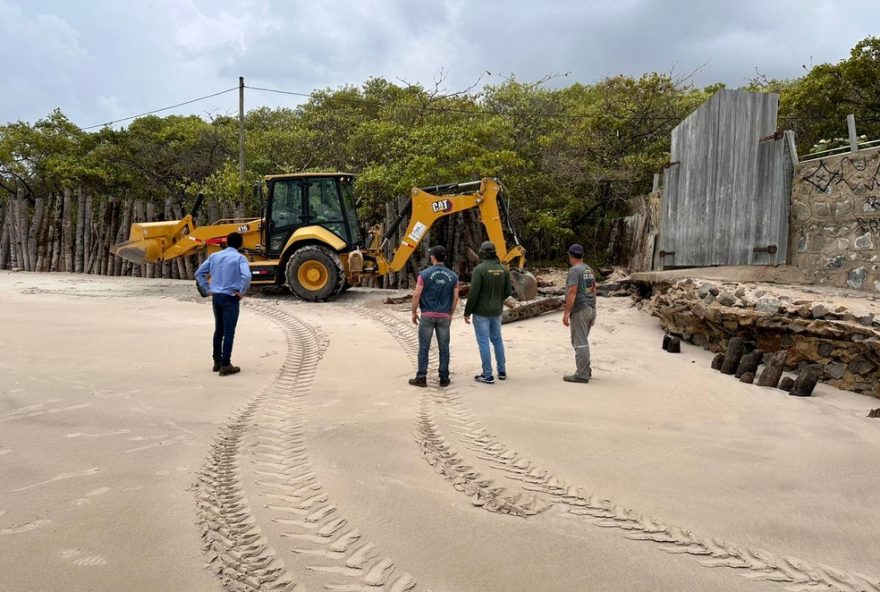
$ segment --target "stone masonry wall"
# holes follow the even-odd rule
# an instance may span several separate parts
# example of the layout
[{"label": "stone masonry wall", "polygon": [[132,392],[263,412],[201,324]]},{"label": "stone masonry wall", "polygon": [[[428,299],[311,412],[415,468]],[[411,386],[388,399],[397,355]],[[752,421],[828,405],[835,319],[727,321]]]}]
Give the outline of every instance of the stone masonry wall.
[{"label": "stone masonry wall", "polygon": [[800,163],[796,168],[792,186],[790,241],[791,262],[815,283],[876,292],[880,292],[880,148]]},{"label": "stone masonry wall", "polygon": [[835,305],[833,297],[825,301],[818,293],[805,290],[794,292],[787,288],[732,282],[715,283],[685,279],[666,286],[653,286],[654,294],[649,303],[652,313],[658,317],[665,331],[714,352],[725,351],[730,337],[741,337],[752,347],[767,353],[786,350],[785,368],[795,370],[811,364],[820,364],[823,369],[821,380],[842,389],[880,397],[880,318],[873,300],[866,299],[855,307]]}]

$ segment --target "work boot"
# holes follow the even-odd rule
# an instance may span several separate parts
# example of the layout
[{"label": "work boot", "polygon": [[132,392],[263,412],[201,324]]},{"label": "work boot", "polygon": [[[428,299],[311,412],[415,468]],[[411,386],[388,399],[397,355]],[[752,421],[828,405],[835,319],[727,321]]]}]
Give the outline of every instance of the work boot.
[{"label": "work boot", "polygon": [[212,369],[213,372],[219,372],[221,368],[221,364],[218,362],[214,362]]},{"label": "work boot", "polygon": [[419,387],[427,387],[427,382],[425,377],[418,377],[409,379],[408,384]]},{"label": "work boot", "polygon": [[439,384],[442,388],[443,387],[449,386],[451,382],[449,378],[440,378],[439,380]]},{"label": "work boot", "polygon": [[570,375],[564,375],[563,380],[567,382],[578,383],[589,383],[589,378],[584,378],[574,374]]},{"label": "work boot", "polygon": [[222,366],[219,370],[219,376],[225,376],[235,374],[240,372],[240,367],[234,366],[230,364]]}]

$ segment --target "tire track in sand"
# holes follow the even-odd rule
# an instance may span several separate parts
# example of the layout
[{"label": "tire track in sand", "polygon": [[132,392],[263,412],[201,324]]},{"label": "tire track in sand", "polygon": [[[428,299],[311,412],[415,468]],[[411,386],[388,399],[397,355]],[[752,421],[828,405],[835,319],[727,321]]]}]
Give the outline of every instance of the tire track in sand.
[{"label": "tire track in sand", "polygon": [[[521,460],[515,452],[491,437],[468,410],[454,383],[442,389],[432,386],[422,389],[416,431],[416,442],[423,458],[457,490],[470,498],[472,504],[492,512],[512,515],[525,518],[547,510],[551,505],[542,497],[518,487],[513,491],[497,484],[474,467],[474,463],[454,448],[442,431],[437,410],[442,410],[452,425],[452,429],[475,455],[483,461],[509,463]],[[418,335],[414,325],[373,305],[356,307],[363,316],[378,323],[395,338],[416,366],[418,353]],[[436,364],[436,350],[431,354]]]},{"label": "tire track in sand", "polygon": [[[747,579],[781,582],[792,592],[810,591],[829,592],[880,592],[880,578],[836,569],[820,563],[811,563],[792,557],[781,557],[763,550],[743,548],[718,538],[700,536],[687,529],[636,512],[606,498],[593,494],[559,477],[526,458],[480,425],[460,393],[452,385],[443,389],[428,387],[422,397],[417,428],[417,442],[423,457],[460,491],[473,498],[475,504],[491,511],[503,511],[524,517],[530,517],[555,503],[570,515],[588,520],[597,527],[623,530],[627,539],[656,542],[660,550],[672,554],[685,554],[699,558],[700,565],[710,568],[724,567],[736,570]],[[472,470],[463,457],[456,452],[438,430],[437,413],[446,414],[457,427],[454,431],[465,448],[476,453],[477,458],[491,463],[490,469],[520,483],[522,490],[541,496],[525,511],[516,505],[522,496],[505,496],[505,487],[491,487],[491,482]],[[377,302],[358,308],[363,315],[377,322],[396,338],[415,366],[417,362],[418,336],[414,326],[395,314],[380,309]],[[489,498],[485,503],[481,495]]]},{"label": "tire track in sand", "polygon": [[[229,419],[212,442],[210,457],[202,469],[195,489],[204,545],[209,566],[218,574],[227,590],[238,592],[274,591],[305,592],[308,585],[341,592],[403,592],[417,589],[413,577],[402,572],[353,526],[327,496],[308,459],[304,438],[305,404],[328,340],[322,333],[275,304],[247,301],[246,306],[275,323],[284,333],[289,350],[275,380]],[[283,557],[271,544],[286,545],[289,540],[292,545]],[[260,507],[254,510],[249,499],[259,500]],[[242,458],[250,461],[242,467]]]}]

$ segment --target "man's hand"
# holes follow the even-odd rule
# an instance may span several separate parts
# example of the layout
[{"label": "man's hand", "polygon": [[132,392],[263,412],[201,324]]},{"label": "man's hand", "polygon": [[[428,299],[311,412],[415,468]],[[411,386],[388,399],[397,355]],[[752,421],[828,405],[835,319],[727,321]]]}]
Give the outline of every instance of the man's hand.
[{"label": "man's hand", "polygon": [[471,316],[464,316],[465,323],[469,325],[471,324],[470,317]]},{"label": "man's hand", "polygon": [[241,293],[237,291],[233,290],[233,294],[236,298],[240,300],[244,298],[244,295]]},{"label": "man's hand", "polygon": [[566,311],[563,315],[562,320],[563,325],[567,327],[571,326],[570,325],[570,313]]},{"label": "man's hand", "polygon": [[412,313],[412,323],[414,324],[418,324],[419,322],[419,316],[417,312],[418,311],[413,310]]}]

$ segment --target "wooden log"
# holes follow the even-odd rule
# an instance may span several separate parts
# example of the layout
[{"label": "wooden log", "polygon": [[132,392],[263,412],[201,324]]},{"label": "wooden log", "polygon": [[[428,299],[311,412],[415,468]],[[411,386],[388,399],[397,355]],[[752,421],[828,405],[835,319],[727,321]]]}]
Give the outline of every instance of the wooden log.
[{"label": "wooden log", "polygon": [[544,296],[564,296],[566,292],[566,288],[562,287],[550,286],[543,287],[539,287],[537,290],[538,294]]},{"label": "wooden log", "polygon": [[36,197],[34,201],[34,214],[30,226],[28,234],[28,251],[30,261],[28,269],[34,271],[38,270],[37,264],[40,234],[42,227],[44,216],[48,218],[48,214],[45,199],[41,197]]},{"label": "wooden log", "polygon": [[733,375],[738,367],[744,351],[744,343],[742,338],[734,337],[729,340],[726,354],[721,369],[721,374]]},{"label": "wooden log", "polygon": [[742,382],[748,384],[752,384],[754,380],[755,376],[753,372],[744,372],[739,378],[740,382]]},{"label": "wooden log", "polygon": [[671,335],[667,334],[664,334],[662,341],[662,349],[668,351],[669,347],[670,340],[672,339]]},{"label": "wooden log", "polygon": [[413,294],[409,294],[404,296],[398,297],[389,297],[384,300],[384,304],[399,304],[412,301]]},{"label": "wooden log", "polygon": [[565,297],[551,297],[528,302],[521,302],[517,305],[511,308],[505,308],[502,314],[502,323],[508,323],[523,320],[554,311],[564,306],[565,301]]},{"label": "wooden log", "polygon": [[76,221],[74,239],[74,266],[73,271],[76,273],[82,273],[84,269],[84,255],[85,251],[84,238],[84,232],[86,220],[85,217],[85,194],[80,186],[77,191]]},{"label": "wooden log", "polygon": [[790,377],[783,377],[780,382],[778,388],[783,391],[790,392],[792,387],[794,383],[794,379]]},{"label": "wooden log", "polygon": [[669,342],[667,351],[670,353],[681,353],[681,346],[680,339],[676,337],[672,337]]},{"label": "wooden log", "polygon": [[811,364],[804,368],[794,381],[789,394],[793,396],[806,397],[811,396],[813,391],[821,376],[823,370],[821,365],[817,364]]},{"label": "wooden log", "polygon": [[72,191],[68,188],[64,188],[62,196],[62,226],[61,230],[62,270],[69,273],[74,271],[74,256],[72,236],[72,221],[73,199]]},{"label": "wooden log", "polygon": [[870,410],[867,416],[869,418],[880,418],[880,408],[875,408],[877,409]]},{"label": "wooden log", "polygon": [[725,357],[725,353],[719,353],[714,356],[711,364],[711,368],[715,370],[720,370],[722,366]]},{"label": "wooden log", "polygon": [[767,387],[776,388],[779,383],[784,367],[785,361],[787,357],[787,351],[783,350],[774,353],[770,355],[765,367],[758,380],[757,385]]},{"label": "wooden log", "polygon": [[742,357],[734,375],[735,377],[739,378],[746,373],[751,373],[754,375],[763,358],[763,351],[756,349]]},{"label": "wooden log", "polygon": [[8,196],[6,202],[4,209],[5,211],[2,224],[0,224],[0,269],[6,269],[10,251],[10,235],[11,215],[13,201],[11,196]]}]

